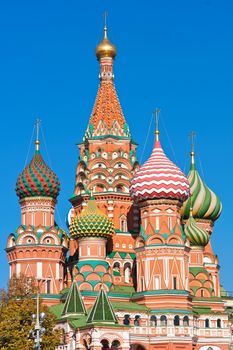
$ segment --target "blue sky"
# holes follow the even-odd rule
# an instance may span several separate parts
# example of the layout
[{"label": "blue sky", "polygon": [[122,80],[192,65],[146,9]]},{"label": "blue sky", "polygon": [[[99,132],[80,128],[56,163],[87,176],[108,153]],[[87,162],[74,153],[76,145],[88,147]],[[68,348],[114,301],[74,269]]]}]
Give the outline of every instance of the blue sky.
[{"label": "blue sky", "polygon": [[233,191],[232,180],[233,164],[232,160],[233,106],[232,102],[233,60],[233,2],[229,0],[169,0],[119,1],[38,0],[0,1],[0,97],[1,135],[0,139],[1,159],[1,216],[0,261],[2,270],[0,286],[5,286],[8,278],[8,265],[5,250],[7,235],[20,224],[20,210],[14,190],[17,177],[24,166],[29,151],[29,161],[33,153],[33,146],[29,148],[34,122],[37,117],[41,118],[45,140],[41,147],[44,158],[58,175],[62,185],[57,211],[57,222],[64,227],[66,214],[70,206],[68,200],[73,192],[78,153],[75,144],[82,139],[94,102],[98,85],[98,65],[94,52],[96,44],[101,40],[103,27],[103,11],[108,11],[109,38],[118,48],[115,65],[115,82],[123,110],[135,141],[139,142],[138,157],[144,161],[150,154],[153,142],[153,125],[142,155],[153,109],[161,107],[161,140],[167,155],[187,173],[189,161],[189,144],[188,135],[193,129],[197,134],[196,143],[197,165],[208,186],[220,196],[223,204],[223,212],[216,224],[212,237],[213,246],[221,264],[221,281],[227,290],[233,290],[232,279],[233,262],[232,255],[232,205]]}]

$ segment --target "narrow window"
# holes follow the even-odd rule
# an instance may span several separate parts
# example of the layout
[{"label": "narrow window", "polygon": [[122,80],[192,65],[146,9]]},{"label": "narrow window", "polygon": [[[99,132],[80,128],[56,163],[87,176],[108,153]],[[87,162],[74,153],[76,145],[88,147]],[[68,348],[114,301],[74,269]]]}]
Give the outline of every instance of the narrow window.
[{"label": "narrow window", "polygon": [[180,319],[178,315],[177,314],[174,318],[174,326],[179,326],[180,324]]},{"label": "narrow window", "polygon": [[163,314],[160,318],[160,325],[163,326],[167,326],[167,317],[164,315]]},{"label": "narrow window", "polygon": [[136,315],[134,321],[134,325],[136,326],[140,326],[140,320],[139,322],[140,316],[138,315]]},{"label": "narrow window", "polygon": [[189,326],[189,317],[188,316],[184,316],[183,321],[183,325],[185,326]]},{"label": "narrow window", "polygon": [[131,315],[128,314],[124,315],[123,325],[124,324],[125,325],[129,325],[130,323],[130,316]]},{"label": "narrow window", "polygon": [[90,246],[87,246],[87,256],[90,256]]},{"label": "narrow window", "polygon": [[156,216],[156,230],[159,230],[160,228],[159,218],[160,217]]},{"label": "narrow window", "polygon": [[141,277],[141,290],[144,290],[144,279],[145,278]]},{"label": "narrow window", "polygon": [[46,285],[47,283],[47,294],[51,294],[51,280],[47,280]]},{"label": "narrow window", "polygon": [[221,319],[217,319],[217,328],[221,328]]},{"label": "narrow window", "polygon": [[154,286],[155,290],[158,290],[159,288],[159,276],[155,276],[154,279]]},{"label": "narrow window", "polygon": [[171,217],[168,217],[168,227],[170,231],[172,228],[172,224]]},{"label": "narrow window", "polygon": [[206,319],[205,322],[205,328],[209,328],[210,326],[209,319]]},{"label": "narrow window", "polygon": [[173,277],[173,289],[176,290],[177,288],[177,277]]},{"label": "narrow window", "polygon": [[157,320],[156,316],[152,315],[150,319],[150,326],[152,327],[156,327],[157,325]]}]

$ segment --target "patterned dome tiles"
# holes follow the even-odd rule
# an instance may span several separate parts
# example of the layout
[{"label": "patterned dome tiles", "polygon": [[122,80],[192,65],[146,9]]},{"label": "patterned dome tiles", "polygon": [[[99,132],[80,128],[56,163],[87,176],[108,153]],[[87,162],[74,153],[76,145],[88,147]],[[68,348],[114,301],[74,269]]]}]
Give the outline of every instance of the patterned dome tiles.
[{"label": "patterned dome tiles", "polygon": [[189,184],[187,179],[180,169],[173,163],[167,158],[161,146],[159,141],[156,141],[153,151],[150,157],[147,161],[138,171],[134,177],[132,181],[131,188],[131,193],[134,199],[140,200],[147,199],[161,199],[159,198],[176,199],[182,201],[186,200],[189,194]]},{"label": "patterned dome tiles", "polygon": [[[188,179],[190,183],[190,190],[192,195],[192,199],[193,217],[197,219],[206,219],[214,221],[218,218],[221,213],[222,207],[220,200],[214,192],[208,188],[201,178],[195,167],[194,163],[188,175]],[[182,211],[182,215],[184,219],[188,219],[189,215],[189,212],[191,204],[191,200],[190,198],[183,203]]]},{"label": "patterned dome tiles", "polygon": [[203,229],[199,227],[195,220],[191,215],[184,228],[185,233],[189,241],[191,246],[202,246],[202,247],[206,246],[209,241],[209,236],[208,232]]},{"label": "patterned dome tiles", "polygon": [[56,199],[59,193],[60,189],[60,183],[56,175],[47,165],[44,161],[39,151],[36,151],[34,156],[29,164],[22,172],[19,176],[16,185],[16,192],[20,199],[27,197],[42,196],[51,197]]},{"label": "patterned dome tiles", "polygon": [[87,236],[98,237],[105,237],[112,236],[115,232],[114,226],[111,220],[104,214],[99,210],[95,202],[92,198],[88,203],[87,207],[82,214],[73,219],[69,228],[70,230],[71,236],[76,237],[83,237]]},{"label": "patterned dome tiles", "polygon": [[93,126],[94,130],[97,130],[100,122],[104,124],[109,132],[111,132],[113,125],[114,121],[118,123],[123,133],[124,124],[126,123],[121,107],[113,82],[109,81],[102,81],[99,88],[94,106],[91,116],[90,120],[90,124]]}]

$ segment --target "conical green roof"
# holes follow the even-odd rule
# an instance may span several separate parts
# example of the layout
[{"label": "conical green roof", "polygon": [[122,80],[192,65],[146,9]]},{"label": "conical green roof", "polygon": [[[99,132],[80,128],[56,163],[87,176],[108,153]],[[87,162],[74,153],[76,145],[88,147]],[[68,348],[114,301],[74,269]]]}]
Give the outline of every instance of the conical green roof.
[{"label": "conical green roof", "polygon": [[111,303],[108,298],[107,295],[103,289],[101,289],[99,294],[89,314],[87,319],[87,323],[111,323],[113,324],[118,323],[117,319],[113,310]]},{"label": "conical green roof", "polygon": [[81,295],[76,283],[77,282],[73,282],[69,290],[64,307],[62,314],[62,317],[66,317],[79,315],[82,314],[86,314],[86,311]]}]

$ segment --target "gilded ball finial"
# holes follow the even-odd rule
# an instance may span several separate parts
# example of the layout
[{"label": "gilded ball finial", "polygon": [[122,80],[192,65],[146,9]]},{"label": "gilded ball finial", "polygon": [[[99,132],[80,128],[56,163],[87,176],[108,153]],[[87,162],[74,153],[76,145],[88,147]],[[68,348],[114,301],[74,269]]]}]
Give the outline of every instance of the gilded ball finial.
[{"label": "gilded ball finial", "polygon": [[96,56],[98,60],[105,57],[110,57],[113,59],[115,58],[116,54],[116,48],[109,40],[107,34],[107,27],[105,22],[104,29],[104,38],[96,48]]}]

